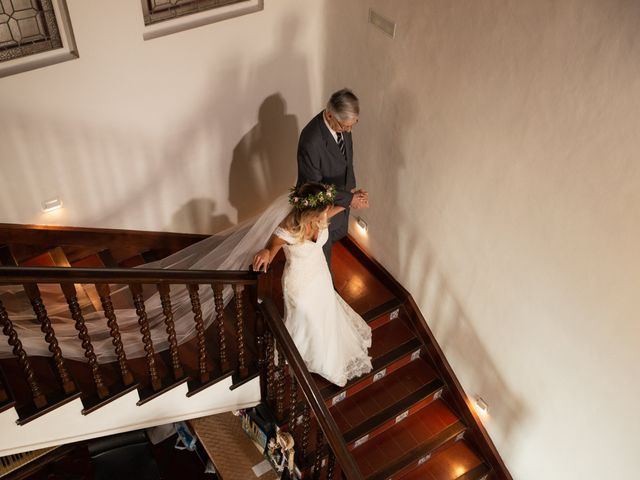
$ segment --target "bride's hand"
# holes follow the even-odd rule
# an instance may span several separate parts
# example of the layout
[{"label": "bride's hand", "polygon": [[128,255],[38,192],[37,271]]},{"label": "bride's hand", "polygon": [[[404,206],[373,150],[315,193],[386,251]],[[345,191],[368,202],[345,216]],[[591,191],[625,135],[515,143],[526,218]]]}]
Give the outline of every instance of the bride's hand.
[{"label": "bride's hand", "polygon": [[270,253],[268,249],[263,249],[255,254],[253,261],[253,267],[254,271],[259,272],[264,267],[263,271],[266,272],[271,260]]}]

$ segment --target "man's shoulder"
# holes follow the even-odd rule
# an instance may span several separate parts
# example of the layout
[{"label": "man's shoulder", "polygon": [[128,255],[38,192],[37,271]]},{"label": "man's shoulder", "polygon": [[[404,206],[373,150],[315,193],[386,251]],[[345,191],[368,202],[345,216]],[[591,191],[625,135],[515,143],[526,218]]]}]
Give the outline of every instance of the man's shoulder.
[{"label": "man's shoulder", "polygon": [[312,118],[302,130],[300,136],[300,140],[311,141],[316,140],[320,140],[322,137],[322,127],[324,122],[323,117],[323,111],[322,111]]}]

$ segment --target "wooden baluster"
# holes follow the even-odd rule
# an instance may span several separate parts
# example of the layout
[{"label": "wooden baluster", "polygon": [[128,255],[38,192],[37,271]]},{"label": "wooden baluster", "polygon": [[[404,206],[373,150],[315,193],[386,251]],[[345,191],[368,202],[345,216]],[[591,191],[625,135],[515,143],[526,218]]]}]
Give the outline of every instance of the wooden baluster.
[{"label": "wooden baluster", "polygon": [[75,321],[75,327],[78,332],[78,336],[85,351],[84,355],[87,359],[91,370],[94,382],[96,386],[96,391],[99,399],[105,399],[109,394],[108,389],[104,383],[102,376],[100,372],[98,363],[85,322],[77,297],[76,286],[72,283],[62,283],[61,287],[67,301],[72,317]]},{"label": "wooden baluster", "polygon": [[196,328],[198,342],[199,356],[199,381],[204,384],[208,382],[210,378],[209,373],[207,370],[206,353],[206,342],[204,325],[200,301],[198,292],[199,286],[198,284],[189,284],[188,287]]},{"label": "wooden baluster", "polygon": [[333,480],[335,471],[335,463],[336,459],[334,454],[332,450],[329,448],[328,468],[327,471],[326,479],[329,480]]},{"label": "wooden baluster", "polygon": [[311,420],[310,409],[309,405],[305,399],[303,410],[303,429],[301,445],[301,459],[306,460],[308,452],[309,440],[309,436],[311,428]]},{"label": "wooden baluster", "polygon": [[295,437],[296,423],[297,392],[298,388],[296,376],[292,374],[290,377],[290,383],[289,414],[288,429],[290,434]]},{"label": "wooden baluster", "polygon": [[240,378],[246,378],[248,375],[248,369],[246,365],[246,358],[244,336],[243,300],[244,285],[233,284],[236,312],[236,330],[238,353],[238,373]]},{"label": "wooden baluster", "polygon": [[4,335],[8,337],[8,344],[12,347],[12,352],[18,359],[19,364],[23,371],[26,380],[31,392],[34,403],[37,408],[44,408],[47,404],[47,400],[36,379],[32,368],[26,353],[9,317],[1,301],[0,302],[0,323]]},{"label": "wooden baluster", "polygon": [[260,379],[261,399],[263,402],[267,400],[267,355],[265,343],[265,325],[263,315],[261,311],[257,308],[256,313],[256,336],[258,360],[258,364],[260,375]]},{"label": "wooden baluster", "polygon": [[40,290],[36,284],[25,284],[24,288],[30,300],[35,314],[41,326],[41,330],[45,335],[45,339],[49,345],[48,349],[52,354],[57,372],[61,382],[63,389],[66,394],[70,394],[76,392],[76,387],[68,372],[66,365],[53,328],[40,294]]},{"label": "wooden baluster", "polygon": [[172,367],[175,380],[179,380],[184,376],[184,372],[180,360],[176,335],[170,295],[170,285],[166,284],[158,284],[157,287],[160,294],[162,308],[169,342]]},{"label": "wooden baluster", "polygon": [[267,331],[265,337],[266,344],[267,368],[267,399],[270,406],[273,406],[275,401],[275,359],[274,340],[270,331]]},{"label": "wooden baluster", "polygon": [[134,305],[138,316],[138,322],[142,336],[142,340],[144,345],[144,349],[152,387],[153,391],[157,391],[161,389],[162,385],[157,369],[154,348],[150,333],[150,330],[143,297],[143,290],[141,284],[131,284],[130,289],[132,293]]},{"label": "wooden baluster", "polygon": [[280,421],[284,420],[285,392],[285,366],[284,357],[281,352],[280,348],[277,348],[278,357],[276,385],[276,411],[277,417]]},{"label": "wooden baluster", "polygon": [[216,325],[218,336],[218,341],[220,356],[220,364],[222,373],[225,373],[231,369],[230,363],[227,357],[224,318],[223,287],[223,285],[217,283],[211,285],[214,293],[214,299],[216,314]]},{"label": "wooden baluster", "polygon": [[324,454],[324,436],[322,430],[319,425],[317,425],[316,438],[316,451],[314,464],[313,479],[315,480],[319,480],[321,471],[323,452]]},{"label": "wooden baluster", "polygon": [[128,386],[134,383],[134,378],[127,365],[127,360],[122,341],[120,332],[111,298],[109,285],[105,284],[95,284],[96,288],[99,294],[105,317],[107,320],[107,325],[110,329],[110,333],[115,350],[124,386]]}]

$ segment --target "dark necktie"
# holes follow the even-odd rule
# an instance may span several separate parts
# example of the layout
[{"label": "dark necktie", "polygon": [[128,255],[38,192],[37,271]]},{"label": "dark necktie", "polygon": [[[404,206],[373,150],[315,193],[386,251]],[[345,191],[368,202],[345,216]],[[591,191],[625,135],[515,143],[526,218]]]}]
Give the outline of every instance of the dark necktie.
[{"label": "dark necktie", "polygon": [[346,153],[346,148],[344,143],[343,136],[342,132],[336,132],[338,145],[345,159],[347,158]]}]

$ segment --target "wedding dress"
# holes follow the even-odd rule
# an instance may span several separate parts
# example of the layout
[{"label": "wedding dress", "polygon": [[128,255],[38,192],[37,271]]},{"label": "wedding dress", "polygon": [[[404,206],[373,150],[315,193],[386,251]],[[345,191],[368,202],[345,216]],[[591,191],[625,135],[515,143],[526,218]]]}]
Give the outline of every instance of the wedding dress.
[{"label": "wedding dress", "polygon": [[316,241],[308,240],[299,243],[283,228],[278,227],[274,233],[288,243],[283,246],[286,258],[282,281],[285,311],[285,325],[310,372],[317,373],[338,386],[344,386],[348,380],[369,372],[372,368],[368,350],[371,345],[371,329],[366,323],[338,294],[333,288],[332,278],[322,248],[328,237],[328,228],[321,229]]},{"label": "wedding dress", "polygon": [[[322,245],[327,239],[326,229],[316,241],[284,247],[288,265],[285,276],[285,302],[288,314],[287,325],[310,370],[318,373],[338,384],[371,369],[366,350],[370,344],[370,330],[361,318],[333,291],[331,277],[322,252]],[[247,270],[256,251],[264,247],[267,241],[292,208],[288,203],[288,194],[284,194],[276,200],[259,216],[192,245],[161,260],[143,265],[139,268],[218,270]],[[49,356],[48,346],[21,285],[0,285],[0,298],[27,354]],[[39,284],[40,291],[64,358],[86,361],[83,348],[59,284]],[[138,324],[138,316],[131,300],[131,293],[126,285],[110,285],[114,304],[121,305],[115,311],[126,354],[130,358],[142,357],[145,353]],[[86,298],[80,300],[93,348],[100,362],[109,362],[117,359],[103,311],[94,311]],[[185,286],[171,285],[171,295],[177,340],[180,345],[193,337],[196,331],[189,294]],[[152,341],[157,351],[166,350],[168,346],[162,303],[157,293],[147,293],[145,303]],[[215,319],[215,306],[212,289],[200,288],[200,299],[205,327]],[[0,358],[13,356],[12,349],[5,339],[0,341]],[[232,297],[231,288],[227,286],[224,291],[225,306]]]}]

